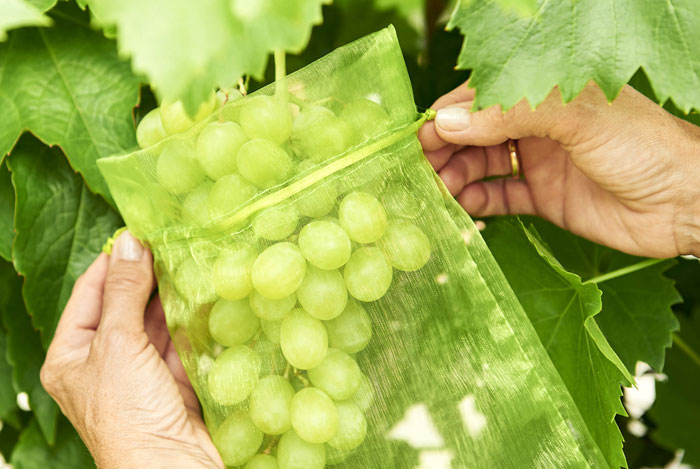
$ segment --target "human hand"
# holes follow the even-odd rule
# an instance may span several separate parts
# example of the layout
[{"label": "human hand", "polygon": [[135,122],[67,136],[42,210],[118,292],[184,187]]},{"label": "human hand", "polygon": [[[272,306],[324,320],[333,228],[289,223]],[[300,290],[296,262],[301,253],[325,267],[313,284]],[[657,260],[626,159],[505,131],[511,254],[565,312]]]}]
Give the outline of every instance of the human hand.
[{"label": "human hand", "polygon": [[[418,134],[426,155],[450,191],[470,214],[478,217],[505,214],[532,214],[541,216],[564,228],[591,240],[632,254],[653,257],[671,257],[681,254],[700,255],[700,128],[673,116],[629,86],[624,87],[615,101],[609,103],[596,85],[588,85],[572,103],[564,105],[556,88],[534,112],[524,100],[504,114],[498,106],[470,114],[475,91],[463,85],[437,100],[433,107],[438,111],[435,120],[424,125]],[[506,179],[482,181],[486,177],[511,174],[512,168],[507,143],[508,139],[517,140],[524,180]]]},{"label": "human hand", "polygon": [[162,307],[158,295],[148,302],[154,287],[151,254],[126,231],[115,242],[111,256],[102,253],[78,280],[58,325],[41,372],[41,382],[76,428],[100,468],[169,468],[224,467],[202,420],[197,399],[169,336]]}]

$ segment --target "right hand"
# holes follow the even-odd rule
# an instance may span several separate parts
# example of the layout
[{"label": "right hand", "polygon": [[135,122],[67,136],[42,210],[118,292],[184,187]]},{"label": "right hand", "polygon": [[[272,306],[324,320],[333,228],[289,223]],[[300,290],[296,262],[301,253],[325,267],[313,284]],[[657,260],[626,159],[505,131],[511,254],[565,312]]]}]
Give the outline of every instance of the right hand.
[{"label": "right hand", "polygon": [[[432,107],[438,111],[435,120],[424,125],[418,134],[426,155],[450,191],[470,214],[478,217],[506,214],[532,214],[541,216],[566,229],[591,240],[631,254],[653,257],[672,257],[682,254],[700,254],[700,128],[675,117],[627,85],[612,103],[608,103],[601,90],[596,85],[588,85],[570,104],[564,105],[556,88],[534,112],[524,100],[505,113],[497,106],[473,113],[474,90],[464,84],[439,99]],[[508,139],[518,140],[523,180],[505,179],[482,181],[485,177],[510,174],[512,168],[506,143]]]}]

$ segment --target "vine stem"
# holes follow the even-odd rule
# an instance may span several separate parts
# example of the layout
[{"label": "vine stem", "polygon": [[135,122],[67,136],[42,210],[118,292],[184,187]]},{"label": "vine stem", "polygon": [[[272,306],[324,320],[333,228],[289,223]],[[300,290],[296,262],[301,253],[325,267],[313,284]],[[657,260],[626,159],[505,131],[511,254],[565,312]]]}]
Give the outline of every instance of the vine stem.
[{"label": "vine stem", "polygon": [[674,333],[672,336],[673,343],[679,347],[688,357],[700,367],[700,356],[684,341],[678,335]]},{"label": "vine stem", "polygon": [[284,80],[286,76],[286,56],[284,50],[274,50],[275,74],[275,82],[276,80],[275,94],[280,98],[287,100],[288,96],[286,84]]},{"label": "vine stem", "polygon": [[663,258],[661,259],[648,259],[605,274],[594,277],[583,282],[585,284],[593,283],[597,284],[623,276],[632,273],[668,260],[668,259]]}]

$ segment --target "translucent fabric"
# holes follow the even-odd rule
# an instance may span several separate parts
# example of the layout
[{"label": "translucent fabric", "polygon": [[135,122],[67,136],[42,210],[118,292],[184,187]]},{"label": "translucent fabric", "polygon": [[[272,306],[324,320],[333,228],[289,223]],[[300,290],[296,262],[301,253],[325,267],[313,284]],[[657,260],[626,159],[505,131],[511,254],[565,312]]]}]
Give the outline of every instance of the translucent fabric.
[{"label": "translucent fabric", "polygon": [[[134,153],[100,160],[99,165],[130,230],[153,249],[161,299],[174,343],[200,400],[207,424],[227,466],[253,468],[462,468],[603,467],[607,466],[536,334],[473,223],[443,187],[421,151],[415,132],[431,112],[418,116],[401,52],[392,27],[343,47],[281,81],[246,97],[226,104],[189,130]],[[222,124],[228,129],[221,148],[204,136]]]}]

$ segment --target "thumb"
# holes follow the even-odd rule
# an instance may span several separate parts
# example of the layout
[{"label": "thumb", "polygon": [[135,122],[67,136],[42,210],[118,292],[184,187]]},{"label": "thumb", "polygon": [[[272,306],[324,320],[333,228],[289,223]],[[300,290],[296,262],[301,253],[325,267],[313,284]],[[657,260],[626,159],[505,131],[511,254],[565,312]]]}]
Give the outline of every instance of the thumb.
[{"label": "thumb", "polygon": [[144,331],[144,312],[154,285],[151,253],[126,230],[115,241],[110,259],[104,286],[102,319],[98,328],[98,332],[115,329],[136,333]]},{"label": "thumb", "polygon": [[553,138],[563,144],[568,144],[582,125],[586,125],[586,119],[581,110],[587,108],[580,102],[590,99],[587,93],[568,105],[564,105],[556,88],[536,110],[532,110],[528,102],[524,99],[504,113],[500,106],[493,106],[481,111],[472,112],[473,101],[461,102],[438,110],[435,120],[435,128],[440,138],[447,142],[462,145],[488,146],[501,144],[509,139],[518,139],[532,136]]}]

